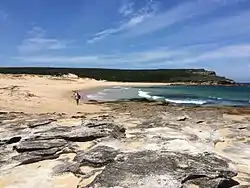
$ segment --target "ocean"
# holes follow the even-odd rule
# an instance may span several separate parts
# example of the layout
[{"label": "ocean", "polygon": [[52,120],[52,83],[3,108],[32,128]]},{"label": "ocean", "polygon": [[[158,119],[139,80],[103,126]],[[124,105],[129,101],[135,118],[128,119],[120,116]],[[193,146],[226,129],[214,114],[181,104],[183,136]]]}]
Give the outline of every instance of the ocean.
[{"label": "ocean", "polygon": [[250,106],[250,86],[191,86],[188,85],[184,86],[162,86],[140,87],[123,87],[119,86],[104,88],[100,89],[88,94],[87,97],[89,100],[106,101],[126,100],[133,99],[142,99],[144,98],[153,101],[163,101],[171,103],[187,105],[192,105],[215,106]]}]

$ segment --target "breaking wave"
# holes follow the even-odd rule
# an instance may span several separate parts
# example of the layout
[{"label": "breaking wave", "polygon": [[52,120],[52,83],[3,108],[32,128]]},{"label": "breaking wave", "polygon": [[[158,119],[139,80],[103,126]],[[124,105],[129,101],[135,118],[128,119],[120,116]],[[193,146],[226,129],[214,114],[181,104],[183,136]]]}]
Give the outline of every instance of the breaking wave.
[{"label": "breaking wave", "polygon": [[102,90],[96,91],[93,93],[88,93],[87,98],[92,100],[109,101],[137,99],[146,99],[150,101],[156,101],[172,103],[179,104],[195,105],[216,106],[249,106],[250,100],[249,101],[250,95],[249,88],[243,87],[224,87],[204,86],[188,87],[184,86],[162,87],[128,87],[116,86],[114,87],[103,88]]},{"label": "breaking wave", "polygon": [[140,97],[148,99],[148,100],[163,101],[163,100],[167,102],[179,104],[193,104],[202,105],[207,103],[209,101],[202,100],[186,99],[172,99],[166,98],[159,96],[152,96],[147,92],[139,90],[138,93],[138,94]]}]

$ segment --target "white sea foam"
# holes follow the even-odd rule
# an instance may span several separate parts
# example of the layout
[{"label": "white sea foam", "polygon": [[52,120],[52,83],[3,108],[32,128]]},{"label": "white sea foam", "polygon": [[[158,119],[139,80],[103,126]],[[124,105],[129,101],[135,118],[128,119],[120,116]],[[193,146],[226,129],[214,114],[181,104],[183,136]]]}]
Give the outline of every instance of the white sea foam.
[{"label": "white sea foam", "polygon": [[169,99],[165,99],[166,102],[174,103],[181,104],[193,104],[202,105],[207,103],[207,101],[203,100],[193,100],[185,99],[181,100]]},{"label": "white sea foam", "polygon": [[88,94],[90,95],[86,95],[86,96],[88,99],[92,99],[96,98],[96,95]]},{"label": "white sea foam", "polygon": [[138,93],[139,96],[143,98],[147,98],[146,99],[158,101],[158,100],[163,99],[164,101],[164,97],[156,96],[152,96],[147,92],[139,90]]},{"label": "white sea foam", "polygon": [[115,87],[111,87],[117,89],[123,88],[120,86],[113,86]]},{"label": "white sea foam", "polygon": [[[198,104],[200,105],[205,104],[208,102],[204,100],[200,100],[184,99],[180,100],[182,99],[177,100],[179,99],[165,99],[166,102],[168,102],[180,104]],[[155,100],[163,99],[163,97],[156,96],[152,96],[148,93],[150,92],[147,92],[139,90],[138,93],[139,96],[143,98]]]},{"label": "white sea foam", "polygon": [[107,88],[102,91],[109,91],[113,89],[107,89]]},{"label": "white sea foam", "polygon": [[138,93],[139,96],[143,98],[150,99],[152,99],[152,96],[148,94],[150,93],[143,91],[139,90]]},{"label": "white sea foam", "polygon": [[96,101],[100,100],[104,100],[103,99],[100,95],[94,94],[90,94],[85,96],[87,97],[87,98],[91,100],[98,100]]},{"label": "white sea foam", "polygon": [[118,86],[115,86],[111,88],[118,89],[122,89],[127,90],[131,88],[129,87]]},{"label": "white sea foam", "polygon": [[220,100],[223,99],[219,97],[209,96],[209,98],[214,99]]},{"label": "white sea foam", "polygon": [[154,96],[152,96],[152,99],[155,100],[164,99],[164,97]]},{"label": "white sea foam", "polygon": [[98,92],[98,95],[106,95],[106,93],[102,92]]}]

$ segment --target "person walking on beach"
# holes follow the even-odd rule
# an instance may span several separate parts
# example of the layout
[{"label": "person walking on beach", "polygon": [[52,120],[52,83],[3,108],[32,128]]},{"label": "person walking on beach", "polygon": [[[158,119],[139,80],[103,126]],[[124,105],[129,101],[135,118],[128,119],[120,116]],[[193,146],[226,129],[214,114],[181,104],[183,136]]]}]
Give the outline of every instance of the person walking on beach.
[{"label": "person walking on beach", "polygon": [[75,93],[75,97],[76,103],[78,106],[79,102],[80,98],[81,100],[81,96],[78,91],[76,92]]}]

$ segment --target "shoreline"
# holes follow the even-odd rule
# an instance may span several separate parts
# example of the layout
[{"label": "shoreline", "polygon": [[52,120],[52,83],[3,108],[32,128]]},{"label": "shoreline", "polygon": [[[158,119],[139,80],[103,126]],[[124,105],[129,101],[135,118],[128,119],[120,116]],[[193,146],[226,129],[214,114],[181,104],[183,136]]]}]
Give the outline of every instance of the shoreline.
[{"label": "shoreline", "polygon": [[[147,83],[142,85],[143,84],[135,84],[135,85],[124,83],[126,84],[121,84],[118,83],[105,86],[103,85],[98,87],[81,90],[79,90],[83,97],[83,101],[88,103],[99,104],[107,103],[112,102],[112,103],[117,102],[121,102],[125,101],[130,102],[148,102],[153,103],[151,102],[161,103],[167,105],[184,107],[186,106],[201,107],[224,108],[244,108],[242,109],[250,108],[250,102],[246,102],[241,104],[234,103],[234,100],[228,99],[218,98],[221,100],[215,101],[216,97],[191,98],[185,98],[185,96],[179,99],[175,99],[170,97],[166,97],[162,95],[158,95],[150,92],[150,87],[153,86],[157,87],[160,85],[152,85]],[[139,93],[137,94],[135,93],[138,89],[145,93],[145,96]],[[164,85],[165,86],[172,86],[172,82]],[[89,95],[95,95],[90,98],[86,97]],[[111,91],[105,91],[105,89],[111,89]],[[230,100],[231,104],[225,104]],[[129,86],[129,88],[125,88],[123,87]],[[143,90],[144,88],[149,90]],[[146,93],[148,93],[147,95],[146,97]]]},{"label": "shoreline", "polygon": [[[89,91],[101,88],[119,86],[133,86],[137,87],[158,86],[164,86],[175,85],[178,83],[148,83],[126,82],[111,82],[92,80],[94,79],[56,77],[50,76],[19,75],[15,75],[5,74],[7,75],[0,74],[0,104],[1,111],[18,111],[30,113],[44,113],[51,112],[49,113],[57,112],[68,113],[73,114],[78,112],[93,113],[104,111],[109,109],[102,107],[99,103],[98,105],[94,104],[82,103],[78,106],[76,106],[73,96],[73,91]],[[183,82],[178,84],[184,84]]]},{"label": "shoreline", "polygon": [[0,110],[5,111],[17,111],[29,113],[37,113],[58,112],[74,114],[78,112],[94,113],[99,112],[103,110],[107,110],[99,105],[83,104],[76,106],[73,96],[73,91],[80,90],[88,90],[100,87],[120,86],[139,86],[162,85],[168,85],[168,83],[141,83],[111,82],[99,81],[91,79],[77,78],[58,77],[52,76],[30,75],[22,75],[0,74]]}]

